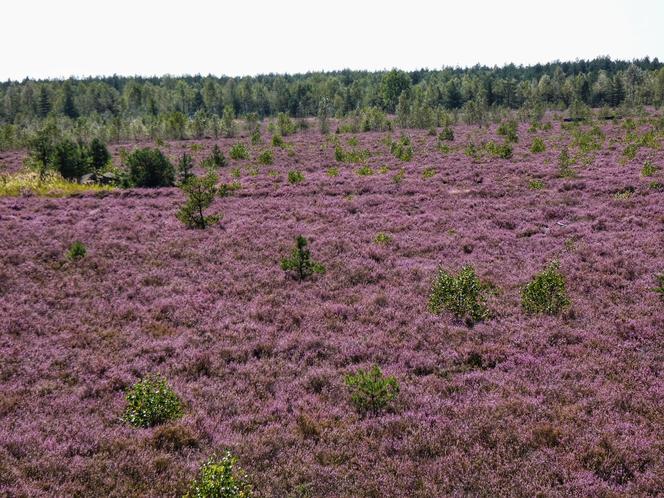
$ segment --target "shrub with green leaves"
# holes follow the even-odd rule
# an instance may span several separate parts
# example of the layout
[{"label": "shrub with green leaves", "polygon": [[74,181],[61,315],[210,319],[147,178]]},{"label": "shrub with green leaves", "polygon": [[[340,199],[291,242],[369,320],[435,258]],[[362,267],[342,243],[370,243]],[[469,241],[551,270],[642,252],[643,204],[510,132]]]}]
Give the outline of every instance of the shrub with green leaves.
[{"label": "shrub with green leaves", "polygon": [[111,156],[105,143],[98,138],[94,138],[90,143],[88,147],[88,152],[90,159],[90,164],[93,170],[97,172],[101,171],[107,166],[111,159]]},{"label": "shrub with green leaves", "polygon": [[249,498],[253,496],[252,487],[249,483],[247,475],[237,465],[237,458],[233,456],[230,452],[226,452],[222,458],[213,457],[201,466],[198,476],[192,483],[189,490],[183,498]]},{"label": "shrub with green leaves", "polygon": [[290,170],[288,173],[288,182],[291,184],[296,184],[301,182],[304,181],[304,176],[302,172],[298,170]]},{"label": "shrub with green leaves", "polygon": [[654,290],[659,294],[661,299],[664,300],[664,272],[661,273],[655,276],[656,285],[657,285]]},{"label": "shrub with green leaves", "polygon": [[358,168],[357,173],[360,176],[370,176],[374,174],[374,172],[372,168],[368,165],[365,165]]},{"label": "shrub with green leaves", "polygon": [[326,172],[328,176],[333,177],[335,177],[339,175],[339,168],[337,167],[329,167]]},{"label": "shrub with green leaves", "polygon": [[544,183],[540,180],[534,179],[536,180],[531,180],[529,183],[529,188],[533,190],[540,190],[544,188]]},{"label": "shrub with green leaves", "polygon": [[433,167],[428,167],[423,170],[422,175],[423,178],[426,179],[432,178],[436,174],[437,170]]},{"label": "shrub with green leaves", "polygon": [[250,158],[249,152],[246,146],[242,143],[235,143],[231,148],[229,152],[231,159],[236,160],[242,160]]},{"label": "shrub with green leaves", "polygon": [[284,147],[285,143],[281,135],[276,134],[272,136],[272,141],[271,139],[272,146],[282,148]]},{"label": "shrub with green leaves", "polygon": [[453,141],[454,139],[454,134],[453,129],[449,126],[447,126],[439,133],[438,138],[441,141]]},{"label": "shrub with green leaves", "polygon": [[363,416],[369,414],[375,416],[386,409],[398,396],[400,389],[398,382],[394,376],[384,376],[380,368],[376,364],[369,370],[360,369],[356,373],[346,375],[344,381],[350,392],[350,398],[351,402],[359,414]]},{"label": "shrub with green leaves", "polygon": [[405,177],[406,172],[405,168],[401,168],[392,178],[393,182],[398,185],[402,182]]},{"label": "shrub with green leaves", "polygon": [[301,281],[316,273],[322,274],[325,273],[325,266],[312,260],[310,252],[307,239],[300,234],[296,239],[296,243],[290,257],[283,259],[281,263],[282,269],[293,276],[296,280]]},{"label": "shrub with green leaves", "polygon": [[186,182],[181,185],[181,190],[187,195],[187,199],[176,214],[177,218],[189,228],[195,228],[204,229],[209,226],[218,222],[222,216],[218,215],[205,215],[205,210],[210,206],[218,192],[216,185],[217,178],[213,173],[209,173],[202,177],[192,177]]},{"label": "shrub with green leaves", "polygon": [[392,238],[390,235],[383,232],[379,232],[375,237],[374,239],[374,243],[381,245],[385,245],[389,244],[392,240]]},{"label": "shrub with green leaves", "polygon": [[273,163],[274,159],[274,155],[272,151],[270,150],[264,150],[258,157],[258,162],[261,164],[265,165],[269,165]]},{"label": "shrub with green leaves", "polygon": [[518,123],[514,120],[509,120],[501,123],[497,130],[498,135],[503,136],[508,143],[514,143],[518,142]]},{"label": "shrub with green leaves", "polygon": [[533,153],[539,153],[544,152],[546,148],[543,139],[539,137],[535,137],[531,145],[530,150]]},{"label": "shrub with green leaves", "polygon": [[123,415],[123,419],[130,424],[137,427],[150,427],[182,417],[183,411],[181,402],[177,395],[162,377],[148,377],[134,384],[125,394],[127,406]]},{"label": "shrub with green leaves", "polygon": [[287,136],[293,134],[297,132],[297,126],[295,122],[287,115],[282,112],[277,115],[276,124],[276,129],[279,135],[283,136]]},{"label": "shrub with green leaves", "polygon": [[570,157],[568,149],[565,147],[561,149],[558,159],[559,172],[559,176],[565,178],[571,178],[575,176],[575,173],[571,166],[572,166],[573,162],[572,158]]},{"label": "shrub with green leaves", "polygon": [[543,271],[535,275],[533,279],[522,289],[522,304],[523,308],[527,313],[555,315],[570,305],[567,295],[564,275],[560,271],[560,267],[559,262],[555,261],[547,266]]},{"label": "shrub with green leaves", "polygon": [[76,179],[92,171],[91,159],[89,155],[86,147],[76,143],[74,141],[65,139],[54,146],[53,153],[50,159],[50,165],[54,168],[66,179]]},{"label": "shrub with green leaves", "polygon": [[183,184],[188,182],[193,176],[193,160],[191,156],[185,152],[181,156],[178,162],[177,167],[177,179],[179,184]]},{"label": "shrub with green leaves", "polygon": [[485,148],[492,156],[497,157],[504,159],[510,159],[513,154],[513,148],[509,143],[497,144],[494,142],[490,141],[485,144]]},{"label": "shrub with green leaves", "polygon": [[484,320],[490,317],[490,312],[487,306],[487,294],[489,287],[477,277],[473,266],[465,266],[455,275],[442,268],[439,268],[431,288],[428,306],[429,311],[437,315],[441,314],[445,311],[452,313],[458,319],[463,319],[468,324]]},{"label": "shrub with green leaves", "polygon": [[223,197],[222,198],[231,196],[233,193],[241,188],[241,183],[237,182],[226,183],[222,183],[217,187],[219,197]]},{"label": "shrub with green leaves", "polygon": [[410,139],[407,135],[402,135],[398,140],[391,143],[390,150],[393,155],[397,158],[403,161],[410,161],[413,156],[413,148],[412,143]]},{"label": "shrub with green leaves", "polygon": [[647,177],[653,176],[657,171],[657,166],[653,165],[651,161],[646,161],[641,171],[642,176]]},{"label": "shrub with green leaves", "polygon": [[226,166],[227,161],[223,153],[217,144],[215,144],[210,155],[208,159],[211,165],[217,169]]},{"label": "shrub with green leaves", "polygon": [[86,246],[80,241],[75,241],[69,246],[67,253],[67,258],[72,261],[77,261],[81,259],[86,255],[87,251]]},{"label": "shrub with green leaves", "polygon": [[129,170],[129,181],[132,186],[149,188],[166,187],[173,186],[175,182],[175,170],[172,164],[163,154],[158,148],[141,148],[133,151],[127,157],[127,162]]}]

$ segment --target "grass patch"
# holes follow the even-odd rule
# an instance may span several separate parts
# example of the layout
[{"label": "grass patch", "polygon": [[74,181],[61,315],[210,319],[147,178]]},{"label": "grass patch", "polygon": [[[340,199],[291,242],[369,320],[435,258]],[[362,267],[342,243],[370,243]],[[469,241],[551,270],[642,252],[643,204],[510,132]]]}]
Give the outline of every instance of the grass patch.
[{"label": "grass patch", "polygon": [[66,180],[57,173],[53,172],[48,173],[40,179],[39,174],[35,172],[21,172],[23,173],[5,174],[0,175],[0,196],[18,196],[28,194],[47,197],[64,197],[85,192],[109,191],[114,190],[114,187],[106,185],[82,184],[72,181]]}]

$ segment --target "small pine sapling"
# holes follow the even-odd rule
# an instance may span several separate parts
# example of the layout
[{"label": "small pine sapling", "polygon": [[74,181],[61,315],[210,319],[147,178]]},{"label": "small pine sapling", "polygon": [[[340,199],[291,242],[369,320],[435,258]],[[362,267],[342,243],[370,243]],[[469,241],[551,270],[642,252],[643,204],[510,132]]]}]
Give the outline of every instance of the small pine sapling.
[{"label": "small pine sapling", "polygon": [[358,413],[362,416],[369,414],[375,416],[387,408],[391,402],[397,398],[400,390],[398,382],[394,376],[384,376],[378,365],[374,365],[371,369],[366,371],[361,369],[354,374],[350,374],[345,377],[345,383],[349,390],[351,395],[351,401]]},{"label": "small pine sapling", "polygon": [[204,212],[210,206],[218,192],[216,184],[218,178],[213,174],[210,173],[202,177],[192,177],[180,187],[187,196],[187,200],[180,208],[176,216],[182,222],[189,228],[196,228],[203,229],[217,222],[221,219],[222,215],[205,215]]},{"label": "small pine sapling", "polygon": [[292,252],[291,256],[282,260],[281,266],[284,271],[290,274],[300,282],[315,273],[324,274],[325,268],[323,265],[312,260],[310,252],[308,248],[308,242],[306,238],[300,235],[296,239],[296,245]]},{"label": "small pine sapling", "polygon": [[181,156],[178,162],[177,167],[177,173],[178,183],[182,185],[187,183],[193,176],[193,160],[191,156],[185,152]]}]

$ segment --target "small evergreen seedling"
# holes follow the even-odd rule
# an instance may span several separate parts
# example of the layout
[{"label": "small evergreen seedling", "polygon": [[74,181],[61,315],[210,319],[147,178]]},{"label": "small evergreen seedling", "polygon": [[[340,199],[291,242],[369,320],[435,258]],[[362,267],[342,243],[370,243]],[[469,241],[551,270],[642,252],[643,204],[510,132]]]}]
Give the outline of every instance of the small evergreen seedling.
[{"label": "small evergreen seedling", "polygon": [[231,159],[238,160],[245,159],[249,159],[249,153],[247,147],[242,143],[237,143],[231,147],[229,154]]},{"label": "small evergreen seedling", "polygon": [[374,365],[371,369],[367,371],[360,369],[354,374],[350,374],[345,377],[345,383],[350,391],[351,397],[351,402],[359,414],[363,416],[369,414],[375,416],[387,408],[391,402],[395,400],[399,393],[399,384],[394,376],[384,376],[382,372],[378,366]]},{"label": "small evergreen seedling", "polygon": [[277,135],[273,135],[271,140],[272,146],[277,147],[283,148],[285,144],[285,143],[281,135],[275,134]]},{"label": "small evergreen seedling", "polygon": [[177,167],[177,176],[179,184],[184,184],[188,182],[193,176],[193,161],[190,155],[185,152],[181,156],[178,162]]},{"label": "small evergreen seedling", "polygon": [[185,184],[181,185],[181,189],[187,196],[187,200],[181,207],[176,216],[182,222],[189,228],[198,228],[203,229],[212,224],[217,223],[220,219],[220,215],[210,215],[206,216],[204,212],[210,206],[218,192],[216,185],[217,177],[211,173],[203,177],[192,177]]},{"label": "small evergreen seedling", "polygon": [[141,380],[132,386],[126,393],[127,406],[123,418],[127,422],[136,427],[149,427],[182,417],[183,411],[181,403],[176,393],[171,389],[163,378],[155,377]]},{"label": "small evergreen seedling", "polygon": [[664,272],[660,273],[655,278],[657,286],[654,290],[659,294],[661,299],[664,301]]},{"label": "small evergreen seedling", "polygon": [[381,245],[385,245],[389,244],[392,240],[392,238],[390,235],[383,232],[380,232],[375,236],[374,241],[375,243]]},{"label": "small evergreen seedling", "polygon": [[543,140],[539,137],[535,137],[531,145],[530,150],[533,153],[539,153],[544,152],[546,148]]},{"label": "small evergreen seedling", "polygon": [[547,266],[543,271],[537,274],[522,290],[522,305],[525,311],[532,314],[539,313],[551,315],[555,315],[570,305],[566,292],[565,279],[559,269],[559,263],[555,261]]},{"label": "small evergreen seedling", "polygon": [[67,252],[67,258],[73,261],[77,261],[81,259],[85,256],[87,251],[86,247],[81,241],[76,241],[72,243]]},{"label": "small evergreen seedling", "polygon": [[304,177],[303,173],[297,170],[290,170],[288,173],[288,182],[292,184],[296,184],[301,182],[304,181]]},{"label": "small evergreen seedling", "polygon": [[202,465],[197,477],[191,485],[189,492],[183,498],[249,498],[254,495],[252,493],[252,488],[245,473],[237,466],[237,458],[233,456],[230,452],[227,452],[221,459],[213,457],[209,459],[206,463]]},{"label": "small evergreen seedling", "polygon": [[651,161],[646,161],[641,171],[642,176],[646,177],[650,177],[654,175],[657,171],[657,167],[653,165]]},{"label": "small evergreen seedling", "polygon": [[390,149],[392,154],[397,158],[403,161],[410,161],[413,156],[413,147],[410,139],[407,135],[402,135],[399,139],[391,144]]},{"label": "small evergreen seedling", "polygon": [[517,122],[513,120],[509,120],[501,123],[497,130],[498,135],[503,136],[508,143],[514,143],[518,142],[518,127]]},{"label": "small evergreen seedling", "polygon": [[209,157],[209,161],[214,167],[219,168],[226,166],[227,161],[223,153],[217,144],[215,144]]},{"label": "small evergreen seedling", "polygon": [[452,313],[458,319],[464,319],[469,326],[475,322],[485,320],[491,315],[486,303],[486,292],[489,288],[478,279],[472,266],[464,266],[456,276],[443,269],[439,268],[431,289],[428,308],[433,313],[438,315],[445,311]]},{"label": "small evergreen seedling", "polygon": [[258,157],[258,162],[261,164],[265,165],[269,165],[273,163],[274,159],[274,155],[272,151],[270,150],[264,150]]},{"label": "small evergreen seedling", "polygon": [[439,133],[438,137],[440,141],[453,141],[454,139],[454,133],[451,127],[447,126]]},{"label": "small evergreen seedling", "polygon": [[292,252],[291,256],[282,260],[281,266],[284,271],[293,275],[297,280],[301,281],[315,273],[324,273],[325,269],[323,265],[312,260],[308,246],[308,241],[301,235],[296,238],[296,245]]}]

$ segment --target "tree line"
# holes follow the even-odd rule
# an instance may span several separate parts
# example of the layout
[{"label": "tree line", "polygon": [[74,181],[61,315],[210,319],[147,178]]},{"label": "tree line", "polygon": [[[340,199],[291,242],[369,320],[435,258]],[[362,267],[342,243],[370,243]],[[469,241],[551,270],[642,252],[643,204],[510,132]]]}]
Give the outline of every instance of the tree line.
[{"label": "tree line", "polygon": [[92,130],[96,127],[116,127],[117,137],[107,136],[109,140],[131,135],[129,128],[132,122],[148,135],[150,127],[156,123],[163,127],[183,127],[182,122],[200,121],[204,129],[217,119],[254,116],[259,119],[283,113],[292,117],[324,116],[344,117],[368,108],[378,109],[388,114],[466,110],[471,114],[479,109],[515,109],[543,107],[563,110],[574,105],[600,107],[664,105],[664,65],[656,58],[625,61],[601,57],[596,59],[520,66],[512,64],[501,67],[476,66],[467,68],[422,69],[408,72],[397,70],[369,72],[348,70],[297,74],[268,74],[249,77],[184,76],[140,77],[110,76],[79,79],[6,81],[0,84],[0,148],[13,140],[20,141],[21,134],[48,118],[59,120],[71,128],[82,127]]}]

